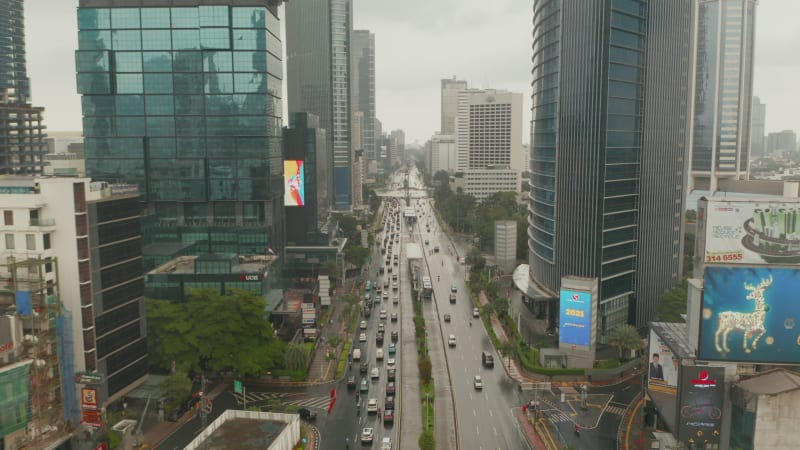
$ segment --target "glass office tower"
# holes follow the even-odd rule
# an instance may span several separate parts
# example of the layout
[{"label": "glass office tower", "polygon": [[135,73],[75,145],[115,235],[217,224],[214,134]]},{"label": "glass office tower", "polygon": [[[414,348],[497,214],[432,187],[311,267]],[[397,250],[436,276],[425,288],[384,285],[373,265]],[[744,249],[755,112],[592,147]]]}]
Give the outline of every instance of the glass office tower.
[{"label": "glass office tower", "polygon": [[235,0],[203,1],[197,6],[163,7],[164,2],[156,0],[81,0],[78,11],[79,43],[76,60],[78,90],[82,97],[87,175],[95,179],[138,184],[146,213],[143,228],[145,266],[146,270],[180,255],[199,254],[241,255],[262,254],[282,248],[281,78],[282,72],[280,28],[276,1]]},{"label": "glass office tower", "polygon": [[599,278],[598,329],[604,332],[625,323],[647,324],[662,293],[680,279],[681,232],[686,138],[691,0],[592,0],[540,0],[534,2],[533,39],[531,171],[529,243],[530,275],[533,282],[557,298],[563,276]]}]

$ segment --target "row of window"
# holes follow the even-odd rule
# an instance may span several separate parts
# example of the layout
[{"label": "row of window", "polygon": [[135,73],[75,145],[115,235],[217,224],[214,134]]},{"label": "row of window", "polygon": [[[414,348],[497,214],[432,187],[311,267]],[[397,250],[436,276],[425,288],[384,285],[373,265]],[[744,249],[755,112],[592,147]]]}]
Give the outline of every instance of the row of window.
[{"label": "row of window", "polygon": [[[36,234],[25,234],[25,250],[29,250],[33,251],[37,250],[37,241]],[[5,233],[5,248],[8,250],[13,250],[17,249],[17,236],[12,233]],[[46,250],[51,249],[51,242],[50,233],[42,234],[43,238],[41,249]]]},{"label": "row of window", "polygon": [[90,117],[84,118],[84,135],[88,137],[138,137],[151,136],[155,137],[194,136],[233,136],[238,135],[261,136],[280,136],[279,131],[269,125],[277,120],[266,116],[206,116],[200,117],[144,116],[120,116],[112,118]]},{"label": "row of window", "polygon": [[268,115],[280,116],[280,98],[255,94],[236,94],[232,95],[224,94],[218,95],[83,95],[82,102],[84,115],[88,117],[98,116],[102,119],[113,115],[124,116],[171,116],[224,115],[228,116],[245,115]]},{"label": "row of window", "polygon": [[117,30],[113,31],[93,30],[79,30],[79,50],[105,50],[126,51],[159,50],[255,50],[266,51],[268,47],[275,49],[280,46],[280,41],[274,36],[264,30],[216,28],[206,28],[198,30]]},{"label": "row of window", "polygon": [[271,74],[255,73],[215,73],[211,74],[147,73],[123,73],[114,75],[107,72],[98,72],[94,73],[80,73],[76,75],[78,93],[84,94],[229,94],[268,93],[277,97],[281,97],[281,80]]},{"label": "row of window", "polygon": [[264,28],[268,27],[272,30],[278,31],[278,20],[263,7],[199,6],[195,7],[106,8],[78,8],[78,29],[110,29],[169,28],[178,29],[185,28],[226,27],[232,25],[239,28]]},{"label": "row of window", "polygon": [[176,72],[204,72],[208,73],[225,72],[269,72],[279,77],[282,75],[282,61],[272,54],[261,51],[146,51],[142,52],[138,51],[81,50],[76,52],[76,71],[80,73],[101,72],[133,73]]}]

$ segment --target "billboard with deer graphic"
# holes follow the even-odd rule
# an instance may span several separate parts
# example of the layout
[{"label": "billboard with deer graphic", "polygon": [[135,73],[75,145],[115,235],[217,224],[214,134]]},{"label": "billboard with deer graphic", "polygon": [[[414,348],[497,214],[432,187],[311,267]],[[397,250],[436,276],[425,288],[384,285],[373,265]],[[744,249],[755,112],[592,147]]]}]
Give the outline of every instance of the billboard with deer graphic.
[{"label": "billboard with deer graphic", "polygon": [[701,312],[700,337],[697,359],[770,364],[800,364],[800,291],[800,269],[790,268],[708,266],[705,271],[703,300]]}]

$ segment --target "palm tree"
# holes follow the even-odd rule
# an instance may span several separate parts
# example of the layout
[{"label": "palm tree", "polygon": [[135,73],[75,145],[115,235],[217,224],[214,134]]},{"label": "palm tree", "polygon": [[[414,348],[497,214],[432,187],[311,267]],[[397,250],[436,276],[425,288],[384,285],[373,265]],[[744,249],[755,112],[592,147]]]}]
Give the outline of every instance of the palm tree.
[{"label": "palm tree", "polygon": [[631,325],[623,325],[610,331],[607,336],[606,342],[607,344],[618,348],[620,353],[620,359],[626,359],[624,356],[625,350],[637,350],[642,349],[645,345],[636,328]]}]

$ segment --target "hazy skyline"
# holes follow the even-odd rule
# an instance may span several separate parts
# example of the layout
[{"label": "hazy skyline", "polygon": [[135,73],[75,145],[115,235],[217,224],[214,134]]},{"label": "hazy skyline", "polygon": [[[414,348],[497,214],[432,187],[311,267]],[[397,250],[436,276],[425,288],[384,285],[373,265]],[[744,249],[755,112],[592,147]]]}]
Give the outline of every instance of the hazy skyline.
[{"label": "hazy skyline", "polygon": [[[405,0],[354,0],[354,28],[374,31],[376,38],[376,116],[382,121],[384,130],[404,129],[407,143],[422,143],[438,130],[440,124],[439,99],[440,79],[455,76],[468,81],[471,87],[489,87],[523,93],[523,142],[529,141],[532,1],[500,0],[492,2],[469,0]],[[80,100],[75,88],[74,51],[77,47],[76,0],[28,0],[25,5],[28,73],[31,79],[33,104],[45,107],[45,123],[50,131],[78,131],[82,130]],[[766,133],[789,129],[799,131],[797,107],[800,102],[800,86],[795,80],[800,73],[800,62],[793,56],[800,53],[800,29],[793,23],[800,14],[800,2],[789,0],[763,0],[758,4],[754,85],[753,92],[767,105]]]}]

